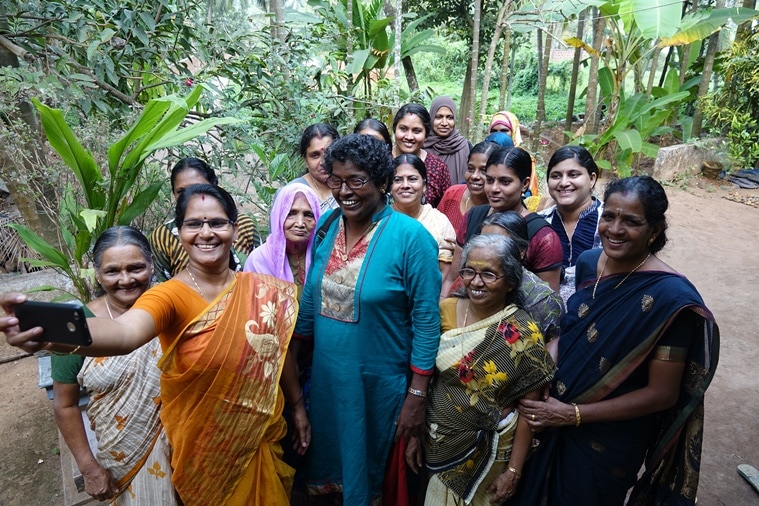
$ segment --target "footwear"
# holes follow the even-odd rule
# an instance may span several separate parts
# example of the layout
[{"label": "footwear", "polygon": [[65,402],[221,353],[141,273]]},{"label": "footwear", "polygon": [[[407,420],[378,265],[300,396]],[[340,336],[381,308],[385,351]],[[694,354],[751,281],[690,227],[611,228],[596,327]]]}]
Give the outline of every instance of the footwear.
[{"label": "footwear", "polygon": [[738,473],[759,493],[759,470],[752,466],[747,464],[741,464],[737,466]]}]

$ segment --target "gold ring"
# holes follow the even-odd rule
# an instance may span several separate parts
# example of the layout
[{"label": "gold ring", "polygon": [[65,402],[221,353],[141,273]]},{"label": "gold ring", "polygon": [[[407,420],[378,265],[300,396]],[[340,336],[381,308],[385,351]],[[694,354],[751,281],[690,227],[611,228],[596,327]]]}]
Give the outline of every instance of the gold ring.
[{"label": "gold ring", "polygon": [[532,414],[531,417],[532,421],[535,421],[536,417],[535,414]]}]

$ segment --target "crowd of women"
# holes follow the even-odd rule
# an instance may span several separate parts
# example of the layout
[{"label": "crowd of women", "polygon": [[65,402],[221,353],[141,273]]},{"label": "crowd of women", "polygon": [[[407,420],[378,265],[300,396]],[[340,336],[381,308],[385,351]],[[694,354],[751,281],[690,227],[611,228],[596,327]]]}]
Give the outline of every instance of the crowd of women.
[{"label": "crowd of women", "polygon": [[[179,160],[170,175],[176,217],[146,238],[133,227],[109,228],[97,242],[91,258],[101,295],[87,304],[92,345],[76,347],[47,341],[40,326],[21,332],[13,308],[27,299],[18,293],[0,296],[6,315],[0,322],[8,343],[27,351],[52,351],[56,420],[94,498],[125,504],[479,504],[694,504],[698,485],[704,394],[717,366],[719,330],[694,286],[656,255],[667,243],[667,198],[662,186],[646,175],[617,180],[606,185],[602,200],[593,195],[600,173],[589,152],[578,146],[557,149],[547,165],[546,185],[553,204],[535,214],[539,189],[534,160],[521,146],[522,132],[516,116],[505,110],[494,115],[487,140],[473,146],[455,129],[456,107],[450,97],[437,97],[429,108],[410,103],[397,110],[391,132],[379,119],[364,119],[345,137],[323,122],[306,127],[298,147],[307,172],[278,190],[269,214],[269,235],[262,245],[251,219],[240,213],[208,164],[195,158]],[[87,410],[99,445],[90,450],[78,406],[80,385],[91,395]]]}]

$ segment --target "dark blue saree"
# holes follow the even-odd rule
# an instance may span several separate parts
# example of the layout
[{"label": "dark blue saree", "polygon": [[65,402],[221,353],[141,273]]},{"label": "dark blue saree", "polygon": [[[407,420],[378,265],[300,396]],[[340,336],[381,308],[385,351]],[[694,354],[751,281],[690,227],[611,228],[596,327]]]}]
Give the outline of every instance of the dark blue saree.
[{"label": "dark blue saree", "polygon": [[[693,504],[697,492],[703,428],[703,397],[716,369],[719,346],[719,332],[713,318],[693,285],[682,276],[667,272],[641,272],[633,274],[623,281],[624,275],[609,275],[599,281],[594,299],[595,267],[602,250],[591,250],[583,254],[578,261],[578,290],[569,300],[560,338],[558,369],[550,395],[564,402],[583,404],[616,397],[645,386],[648,380],[648,363],[653,358],[684,360],[686,365],[677,404],[668,410],[625,421],[583,424],[579,427],[563,427],[549,430],[541,435],[541,443],[526,465],[518,494],[509,504],[539,505],[608,505],[623,504],[630,488],[634,486],[628,504]],[[638,478],[643,463],[645,472]]]}]

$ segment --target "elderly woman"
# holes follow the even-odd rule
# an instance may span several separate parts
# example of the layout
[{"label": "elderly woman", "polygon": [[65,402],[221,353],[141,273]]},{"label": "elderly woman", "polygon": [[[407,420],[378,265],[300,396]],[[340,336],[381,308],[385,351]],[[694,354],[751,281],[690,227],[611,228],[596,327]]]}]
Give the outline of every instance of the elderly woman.
[{"label": "elderly woman", "polygon": [[384,143],[368,135],[351,134],[334,143],[326,153],[324,166],[330,175],[327,181],[340,208],[322,217],[323,239],[317,236],[312,266],[301,303],[301,310],[295,331],[296,337],[314,340],[314,350],[310,416],[313,430],[313,444],[309,452],[308,487],[311,494],[342,493],[343,504],[359,506],[379,501],[385,467],[394,438],[407,438],[418,433],[424,425],[424,401],[437,350],[440,328],[437,307],[441,278],[438,268],[438,245],[418,221],[392,210],[385,198],[394,170],[393,161]]},{"label": "elderly woman", "polygon": [[[228,259],[237,231],[237,209],[231,196],[218,186],[196,185],[186,188],[177,201],[176,221],[183,247],[188,253],[189,265],[170,280],[148,290],[121,317],[88,319],[93,344],[87,348],[36,342],[44,329],[37,327],[23,332],[16,326],[6,330],[6,342],[32,352],[40,349],[97,356],[126,354],[142,346],[158,335],[164,355],[161,360],[161,417],[172,451],[172,481],[181,502],[186,505],[216,504],[237,505],[288,505],[293,470],[282,461],[280,442],[287,428],[281,413],[286,399],[291,404],[297,428],[295,442],[302,454],[308,448],[310,432],[294,363],[286,354],[297,312],[294,285],[269,276],[230,270]],[[24,299],[15,295],[4,309],[13,315],[13,305]]]},{"label": "elderly woman", "polygon": [[[436,364],[437,374],[430,388],[427,406],[427,432],[423,439],[424,455],[427,467],[433,474],[427,490],[425,506],[463,503],[482,506],[502,502],[513,494],[520,479],[532,437],[530,428],[516,409],[519,398],[538,399],[540,390],[552,379],[554,367],[536,323],[521,307],[520,287],[523,268],[518,260],[519,252],[513,240],[500,235],[480,235],[470,241],[464,249],[460,273],[465,285],[464,297],[446,299],[440,305],[442,334]],[[412,441],[407,452],[408,463],[415,471],[422,461],[416,442]]]},{"label": "elderly woman", "polygon": [[405,154],[394,159],[395,172],[391,186],[391,194],[393,198],[393,209],[413,218],[419,221],[435,239],[438,245],[438,258],[440,270],[443,276],[446,276],[451,265],[455,240],[455,231],[446,216],[428,204],[422,204],[422,198],[426,189],[426,168],[423,161],[415,155]]},{"label": "elderly woman", "polygon": [[[187,267],[189,260],[188,253],[182,246],[179,236],[179,231],[174,218],[155,228],[150,236],[150,240],[154,261],[157,280],[162,281],[170,279]],[[204,184],[218,185],[218,178],[214,170],[203,160],[190,157],[179,160],[172,169],[170,178],[172,197],[175,203],[180,195],[189,185]],[[261,244],[261,238],[253,220],[245,214],[240,214],[238,218],[238,232],[231,251],[230,260],[230,268],[240,271],[247,255]]]},{"label": "elderly woman", "polygon": [[[719,350],[719,331],[693,284],[656,256],[665,244],[667,197],[661,185],[648,176],[621,179],[607,185],[604,197],[605,207],[598,226],[603,248],[586,251],[578,259],[576,273],[578,291],[570,298],[558,348],[558,371],[549,399],[521,401],[520,410],[534,430],[544,430],[541,444],[527,464],[530,480],[524,483],[516,504],[535,505],[546,499],[550,505],[623,504],[630,488],[634,487],[628,504],[694,504],[698,483],[704,412],[703,397],[716,369]],[[645,473],[638,474],[645,463]]]},{"label": "elderly woman", "polygon": [[305,185],[298,183],[291,183],[280,189],[270,211],[270,234],[263,245],[254,251],[248,258],[243,271],[270,275],[295,284],[300,297],[310,267],[315,226],[321,216],[320,203],[315,192]]},{"label": "elderly woman", "polygon": [[[550,342],[560,334],[560,322],[565,313],[565,306],[559,294],[550,288],[548,284],[524,267],[522,279],[519,289],[523,302],[522,306],[538,324],[546,342]],[[487,217],[482,224],[481,234],[492,234],[505,235],[513,240],[519,251],[520,264],[526,256],[529,243],[527,239],[528,235],[527,223],[519,214],[513,211],[501,213],[494,213]]]},{"label": "elderly woman", "polygon": [[289,182],[304,184],[313,190],[318,196],[322,212],[335,208],[337,204],[325,182],[328,175],[323,166],[323,160],[325,151],[333,142],[339,138],[339,134],[335,128],[325,123],[316,123],[309,126],[304,130],[299,143],[299,153],[306,166],[306,174]]},{"label": "elderly woman", "polygon": [[459,133],[455,126],[457,108],[453,100],[447,96],[441,96],[433,99],[429,110],[432,121],[432,132],[424,142],[424,149],[438,156],[448,167],[452,184],[457,184],[464,181],[467,164],[468,155],[471,148],[471,143]]},{"label": "elderly woman", "polygon": [[575,290],[575,267],[578,257],[586,250],[601,246],[597,227],[603,208],[603,203],[592,195],[599,174],[599,170],[590,153],[581,146],[568,145],[560,148],[553,154],[548,164],[547,175],[549,192],[556,205],[538,213],[546,219],[557,234],[562,244],[563,258],[560,292],[565,303]]},{"label": "elderly woman", "polygon": [[448,166],[436,155],[423,149],[424,143],[431,131],[431,122],[430,115],[426,108],[419,104],[411,103],[403,106],[397,111],[393,121],[393,130],[395,138],[395,145],[392,152],[394,157],[404,154],[414,154],[423,160],[427,169],[428,179],[428,186],[425,196],[427,202],[436,208],[444,193],[451,185],[451,179]]},{"label": "elderly woman", "polygon": [[[85,358],[79,355],[53,355],[51,360],[53,381],[55,421],[83,476],[86,492],[98,501],[110,499],[116,505],[145,504],[177,504],[171,481],[170,448],[160,420],[160,371],[157,366],[161,353],[158,338],[127,355],[98,358]],[[126,312],[149,287],[153,272],[152,258],[148,241],[136,228],[126,226],[110,227],[97,239],[93,251],[93,261],[96,279],[102,294],[86,304],[91,316],[114,319]],[[87,406],[87,413],[95,432],[98,445],[96,456],[89,445],[79,405],[80,386],[88,392],[90,400]]]}]

